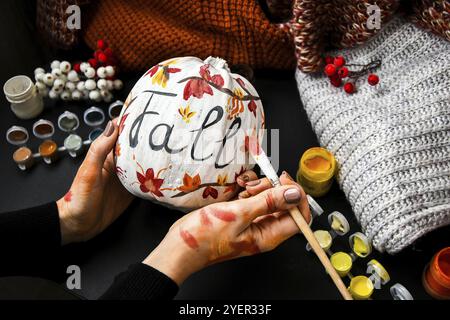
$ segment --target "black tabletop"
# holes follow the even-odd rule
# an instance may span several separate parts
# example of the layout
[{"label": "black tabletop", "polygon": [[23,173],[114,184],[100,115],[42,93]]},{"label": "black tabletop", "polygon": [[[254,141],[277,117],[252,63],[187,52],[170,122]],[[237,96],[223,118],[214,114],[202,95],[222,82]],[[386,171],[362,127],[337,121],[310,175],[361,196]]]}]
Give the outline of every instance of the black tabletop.
[{"label": "black tabletop", "polygon": [[[252,257],[238,259],[212,266],[190,277],[181,287],[176,299],[216,299],[220,298],[247,299],[340,299],[339,294],[314,254],[305,250],[306,240],[300,234],[290,239],[273,251]],[[93,300],[103,293],[118,273],[126,269],[129,264],[140,261],[147,256],[163,237],[170,226],[182,214],[137,198],[123,215],[105,232],[89,242],[65,248],[64,261],[66,265],[76,264],[80,266],[82,274],[82,289],[76,292]],[[30,131],[34,120],[20,120],[14,116],[2,93],[0,117],[0,144],[1,148],[0,169],[1,185],[0,212],[29,207],[58,199],[67,191],[82,159],[64,156],[52,166],[39,162],[30,170],[22,173],[11,160],[15,147],[8,144],[4,138],[7,129],[13,125],[22,125]],[[268,128],[279,129],[280,152],[279,168],[295,176],[300,156],[307,148],[319,145],[301,104],[293,73],[263,72],[257,72],[255,86],[263,102]],[[52,52],[36,37],[32,21],[28,18],[34,11],[28,5],[29,1],[1,2],[0,8],[3,16],[0,22],[2,36],[0,55],[2,66],[0,70],[0,80],[2,84],[10,77],[19,74],[33,76],[33,69],[40,66],[48,67],[53,59],[82,59],[87,57],[88,51],[84,48],[68,53]],[[417,300],[429,298],[422,287],[421,278],[424,267],[438,249],[450,245],[449,226],[424,237],[412,247],[395,256],[375,253],[365,259],[356,260],[352,274],[365,274],[366,263],[373,257],[382,263],[391,275],[391,282],[373,294],[373,299],[391,299],[388,288],[396,282],[403,284]],[[329,194],[317,200],[325,210],[324,214],[314,221],[312,229],[328,229],[327,214],[336,210],[344,214],[351,223],[351,232],[360,231],[348,202],[335,182]],[[47,101],[44,111],[40,117],[56,122],[57,117],[66,110],[74,112],[81,118],[83,111],[92,104],[81,102]],[[141,74],[124,74],[125,87],[116,97],[123,99]],[[348,237],[335,239],[332,249],[349,252]],[[83,123],[76,132],[86,139],[91,128]],[[27,146],[36,151],[40,141],[32,135]],[[54,138],[60,145],[67,134],[57,130]],[[97,104],[102,108],[106,109],[106,104]]]}]

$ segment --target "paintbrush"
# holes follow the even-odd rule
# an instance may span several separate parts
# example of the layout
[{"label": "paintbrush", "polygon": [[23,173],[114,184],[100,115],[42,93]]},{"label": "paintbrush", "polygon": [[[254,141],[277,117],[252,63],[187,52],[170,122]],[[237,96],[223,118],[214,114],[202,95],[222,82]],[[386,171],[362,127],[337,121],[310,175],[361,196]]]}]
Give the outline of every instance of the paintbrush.
[{"label": "paintbrush", "polygon": [[[295,208],[289,209],[289,213],[307,240],[313,250],[332,279],[335,285],[345,300],[353,300],[353,299],[340,277],[332,265],[327,255],[320,245],[305,219],[297,207],[293,207]],[[264,151],[255,140],[250,142],[250,153],[255,161],[274,187],[280,186],[281,183],[278,176]]]}]

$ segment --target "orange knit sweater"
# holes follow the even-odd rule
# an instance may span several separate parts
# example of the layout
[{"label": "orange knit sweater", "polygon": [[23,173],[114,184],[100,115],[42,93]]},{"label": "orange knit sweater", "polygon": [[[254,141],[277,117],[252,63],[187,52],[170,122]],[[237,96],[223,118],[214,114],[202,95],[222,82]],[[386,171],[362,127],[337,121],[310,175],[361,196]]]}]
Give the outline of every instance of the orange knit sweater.
[{"label": "orange knit sweater", "polygon": [[205,58],[209,56],[219,56],[227,60],[230,65],[239,64],[247,64],[255,68],[276,68],[280,69],[295,68],[295,59],[293,43],[287,30],[269,22],[257,0],[107,0],[94,2],[83,12],[88,16],[84,19],[82,31],[84,39],[90,47],[95,48],[97,39],[101,38],[108,41],[123,69],[129,71],[144,70],[159,62],[172,57],[189,55]]}]

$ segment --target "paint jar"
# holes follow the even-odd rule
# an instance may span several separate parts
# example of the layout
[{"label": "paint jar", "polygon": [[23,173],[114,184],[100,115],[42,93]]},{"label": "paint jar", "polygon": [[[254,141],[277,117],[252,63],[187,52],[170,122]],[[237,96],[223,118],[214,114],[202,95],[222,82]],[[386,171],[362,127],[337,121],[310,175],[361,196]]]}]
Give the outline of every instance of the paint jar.
[{"label": "paint jar", "polygon": [[75,158],[83,152],[83,141],[81,137],[75,134],[70,134],[64,141],[64,146],[66,149],[70,156]]},{"label": "paint jar", "polygon": [[331,228],[337,235],[342,236],[346,234],[350,231],[350,227],[348,221],[343,214],[337,211],[334,211],[328,215],[328,221]]},{"label": "paint jar", "polygon": [[[322,248],[324,251],[328,251],[330,248],[331,247],[333,238],[329,232],[325,230],[316,230],[315,232],[314,230],[314,235]],[[312,249],[309,243],[307,243],[306,248],[307,251],[310,251]]]},{"label": "paint jar", "polygon": [[374,287],[372,281],[367,277],[362,275],[358,275],[360,276],[353,277],[350,282],[350,285],[348,289],[350,293],[355,300],[366,300],[370,298],[374,290]]},{"label": "paint jar", "polygon": [[402,285],[399,283],[395,283],[390,289],[391,296],[392,296],[394,300],[414,300],[414,299],[410,292]]},{"label": "paint jar", "polygon": [[34,123],[32,129],[35,136],[40,139],[47,139],[53,136],[55,130],[54,126],[52,122],[48,120],[40,119]]},{"label": "paint jar", "polygon": [[33,165],[34,161],[33,155],[31,150],[29,148],[25,147],[21,147],[15,151],[13,155],[13,159],[16,164],[18,165],[19,169],[24,170],[28,169]]},{"label": "paint jar", "polygon": [[333,266],[337,272],[341,277],[343,277],[347,276],[350,271],[352,267],[353,263],[352,257],[348,254],[344,252],[337,252],[333,254],[332,254],[330,258],[330,261]]},{"label": "paint jar", "polygon": [[320,205],[316,202],[314,198],[307,194],[307,198],[311,214],[311,219],[309,224],[311,227],[312,221],[313,223],[314,218],[319,217],[324,211]]},{"label": "paint jar", "polygon": [[447,300],[450,299],[450,246],[441,250],[436,254],[435,254],[430,263],[426,267],[423,276],[423,285],[428,294],[437,299]]},{"label": "paint jar", "polygon": [[97,107],[93,106],[92,106],[85,111],[83,117],[85,123],[89,126],[93,127],[100,126],[105,120],[105,114],[103,110]]},{"label": "paint jar", "polygon": [[67,132],[72,132],[76,130],[79,126],[79,119],[77,115],[71,112],[67,111],[64,111],[58,118],[58,126],[62,131]]},{"label": "paint jar", "polygon": [[16,145],[20,145],[24,144],[28,141],[29,137],[28,131],[23,127],[19,126],[13,126],[7,130],[6,135],[6,140],[11,144]]},{"label": "paint jar", "polygon": [[349,237],[349,243],[352,250],[356,255],[362,258],[364,258],[368,256],[372,251],[372,246],[367,236],[360,232],[356,232]]},{"label": "paint jar", "polygon": [[36,87],[32,80],[28,77],[23,75],[19,75],[9,79],[4,85],[3,89],[6,99],[11,103],[11,109],[16,116],[21,119],[30,119],[39,115],[43,110],[43,103],[42,96],[38,94]]},{"label": "paint jar", "polygon": [[92,142],[96,139],[103,133],[103,129],[98,128],[93,130],[89,133],[89,134],[88,138],[90,142]]},{"label": "paint jar", "polygon": [[54,162],[57,158],[58,149],[57,145],[54,141],[50,140],[45,140],[39,147],[39,153],[42,157],[45,163],[50,164]]},{"label": "paint jar", "polygon": [[117,118],[120,114],[124,103],[123,101],[118,100],[109,105],[108,114],[111,120],[112,119]]},{"label": "paint jar", "polygon": [[306,193],[315,197],[319,197],[325,195],[330,190],[336,170],[336,161],[333,155],[326,149],[318,147],[314,147],[305,151],[300,160],[299,167],[297,174],[297,181],[304,189]]},{"label": "paint jar", "polygon": [[374,259],[371,259],[367,264],[367,268],[366,273],[370,275],[369,279],[370,278],[376,289],[381,289],[381,285],[386,285],[390,280],[390,275],[381,263]]}]

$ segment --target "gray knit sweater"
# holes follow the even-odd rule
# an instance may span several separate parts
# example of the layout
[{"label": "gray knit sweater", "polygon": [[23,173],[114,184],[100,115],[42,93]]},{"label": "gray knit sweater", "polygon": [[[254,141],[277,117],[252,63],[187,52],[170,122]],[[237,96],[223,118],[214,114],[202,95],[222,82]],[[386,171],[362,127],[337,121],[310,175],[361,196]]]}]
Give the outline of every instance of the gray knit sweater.
[{"label": "gray knit sweater", "polygon": [[375,87],[368,86],[366,77],[357,83],[357,92],[349,96],[340,88],[332,87],[324,75],[310,75],[297,71],[296,76],[301,99],[321,145],[333,152],[339,164],[338,181],[365,233],[373,242],[374,247],[380,251],[396,253],[427,232],[450,223],[450,43],[432,34],[428,33],[398,17],[385,25],[378,35],[368,43],[358,48],[329,53],[333,55],[343,55],[349,63],[365,64],[376,59],[382,59],[382,66],[376,72],[380,78],[380,84]]}]

